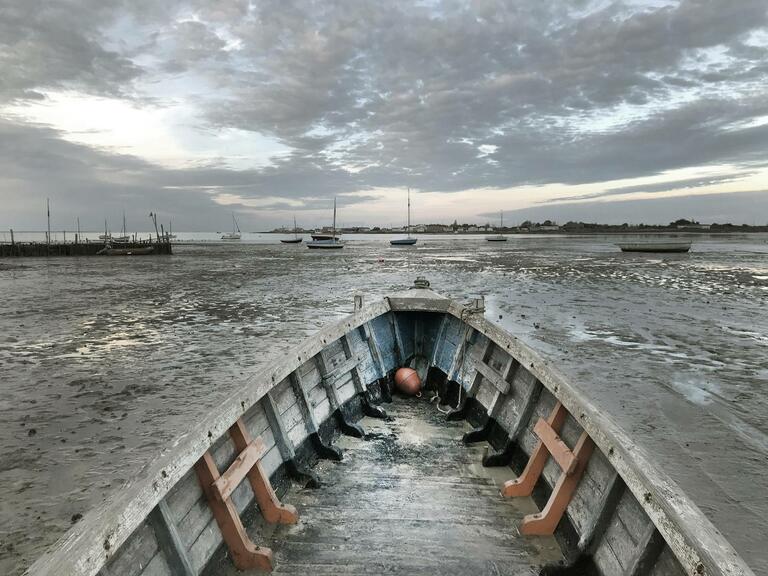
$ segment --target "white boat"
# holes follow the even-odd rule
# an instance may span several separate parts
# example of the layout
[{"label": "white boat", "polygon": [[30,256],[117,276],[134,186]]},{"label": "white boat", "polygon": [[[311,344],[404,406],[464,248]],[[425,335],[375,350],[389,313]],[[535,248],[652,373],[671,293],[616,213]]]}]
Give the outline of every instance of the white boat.
[{"label": "white boat", "polygon": [[130,235],[128,235],[126,225],[125,213],[123,211],[123,226],[121,231],[121,235],[112,237],[111,239],[112,243],[119,244],[125,244],[130,242]]},{"label": "white boat", "polygon": [[306,244],[309,249],[342,249],[344,246],[343,242],[336,236],[336,199],[334,196],[333,215],[333,230],[330,237],[322,239],[315,239],[316,235],[313,235],[313,240]]},{"label": "white boat", "polygon": [[238,224],[235,217],[234,213],[232,214],[233,226],[233,231],[230,233],[226,233],[221,236],[221,240],[228,241],[237,241],[241,240],[241,232]]},{"label": "white boat", "polygon": [[685,253],[689,251],[691,247],[691,240],[645,240],[647,241],[623,242],[616,245],[624,252],[666,253]]},{"label": "white boat", "polygon": [[410,209],[411,205],[410,200],[410,188],[408,188],[408,200],[407,204],[408,208],[407,215],[407,237],[399,239],[394,239],[390,241],[390,245],[396,246],[413,245],[417,243],[417,239],[411,237],[410,232],[411,225],[410,224]]},{"label": "white boat", "polygon": [[[486,240],[490,242],[507,242],[507,237],[501,234],[486,236]],[[503,211],[500,211],[500,229],[503,229]]]}]

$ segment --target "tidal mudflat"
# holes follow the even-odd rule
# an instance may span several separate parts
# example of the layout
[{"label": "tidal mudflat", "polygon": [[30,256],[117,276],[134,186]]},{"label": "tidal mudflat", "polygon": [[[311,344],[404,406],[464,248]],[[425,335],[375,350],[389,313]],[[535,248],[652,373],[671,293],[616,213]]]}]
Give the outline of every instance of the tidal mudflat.
[{"label": "tidal mudflat", "polygon": [[418,274],[430,279],[434,289],[458,299],[486,295],[487,316],[535,346],[610,414],[678,481],[758,573],[768,568],[762,547],[768,514],[768,401],[765,393],[768,380],[768,245],[763,235],[697,238],[691,254],[658,256],[619,253],[610,237],[512,237],[504,245],[487,243],[481,238],[425,237],[413,248],[391,248],[386,237],[352,237],[344,250],[319,255],[300,245],[262,244],[178,246],[173,256],[142,259],[59,258],[0,261],[0,424],[0,483],[6,488],[0,507],[0,573],[17,574],[85,512],[111,494],[178,435],[235,389],[256,367],[295,344],[327,321],[350,312],[354,293],[370,299],[407,287]]}]

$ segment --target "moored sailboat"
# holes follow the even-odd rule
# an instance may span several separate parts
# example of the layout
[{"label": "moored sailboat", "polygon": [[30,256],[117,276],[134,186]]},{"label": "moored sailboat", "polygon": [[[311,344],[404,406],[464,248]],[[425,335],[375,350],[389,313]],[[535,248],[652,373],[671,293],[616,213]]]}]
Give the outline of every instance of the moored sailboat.
[{"label": "moored sailboat", "polygon": [[299,237],[298,234],[296,220],[294,216],[294,238],[286,239],[280,239],[281,243],[288,244],[297,244],[302,242],[303,238]]},{"label": "moored sailboat", "polygon": [[334,196],[333,213],[333,223],[332,234],[326,239],[315,239],[315,235],[312,236],[313,240],[307,243],[307,247],[311,249],[342,249],[344,246],[343,242],[336,236],[336,199]]},{"label": "moored sailboat", "polygon": [[241,232],[238,224],[235,217],[234,213],[232,213],[233,227],[233,231],[230,233],[226,233],[221,236],[221,240],[228,241],[237,241],[241,240]]},{"label": "moored sailboat", "polygon": [[410,232],[411,228],[410,219],[410,210],[411,206],[410,197],[410,188],[408,188],[407,213],[407,238],[394,239],[390,241],[390,244],[394,246],[413,245],[417,243],[417,238],[412,238]]},{"label": "moored sailboat", "polygon": [[[490,242],[507,242],[507,237],[500,233],[500,234],[486,236],[486,240]],[[503,211],[500,211],[500,230],[503,230]]]}]

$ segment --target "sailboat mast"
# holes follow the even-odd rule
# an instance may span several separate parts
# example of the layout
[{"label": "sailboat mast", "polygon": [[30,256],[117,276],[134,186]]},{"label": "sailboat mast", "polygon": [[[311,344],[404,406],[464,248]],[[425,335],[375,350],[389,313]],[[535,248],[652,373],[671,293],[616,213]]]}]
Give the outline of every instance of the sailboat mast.
[{"label": "sailboat mast", "polygon": [[410,237],[410,231],[411,227],[410,220],[410,210],[411,206],[410,199],[410,189],[408,186],[407,199],[407,205],[408,209],[407,218],[407,235],[409,239]]},{"label": "sailboat mast", "polygon": [[122,234],[123,236],[127,235],[127,231],[126,222],[125,212],[123,210],[123,229]]},{"label": "sailboat mast", "polygon": [[500,213],[500,227],[502,230],[503,232],[503,210],[501,210]]},{"label": "sailboat mast", "polygon": [[297,227],[296,220],[295,216],[293,217],[294,221],[294,237],[297,238],[298,238]]},{"label": "sailboat mast", "polygon": [[47,235],[46,240],[47,244],[50,244],[51,235],[50,228],[50,201],[51,200],[47,199]]},{"label": "sailboat mast", "polygon": [[336,197],[334,197],[333,221],[332,241],[333,239],[334,243],[336,239]]}]

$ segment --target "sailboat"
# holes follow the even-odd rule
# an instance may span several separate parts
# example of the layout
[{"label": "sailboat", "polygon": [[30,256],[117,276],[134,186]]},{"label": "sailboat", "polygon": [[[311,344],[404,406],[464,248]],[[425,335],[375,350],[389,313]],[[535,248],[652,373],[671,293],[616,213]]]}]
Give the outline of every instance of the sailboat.
[{"label": "sailboat", "polygon": [[167,235],[167,238],[170,240],[176,239],[177,237],[172,231],[172,221],[169,220],[169,231]]},{"label": "sailboat", "polygon": [[126,223],[125,212],[123,212],[123,226],[121,231],[121,235],[119,236],[112,237],[112,243],[122,243],[124,244],[130,242],[130,235],[128,235],[126,227]]},{"label": "sailboat", "polygon": [[303,238],[298,236],[296,221],[295,216],[294,218],[294,238],[288,239],[281,239],[281,243],[288,244],[297,244],[302,242]]},{"label": "sailboat", "polygon": [[98,236],[99,240],[110,241],[112,237],[110,233],[108,231],[108,226],[106,218],[105,221],[105,230],[104,234]]},{"label": "sailboat", "polygon": [[327,239],[314,239],[306,244],[309,249],[340,249],[344,247],[344,245],[336,236],[336,199],[334,196],[333,217],[333,231],[331,237]]},{"label": "sailboat", "polygon": [[417,239],[411,237],[410,232],[411,225],[410,224],[410,209],[411,205],[410,200],[410,188],[408,188],[408,199],[407,204],[408,208],[407,215],[407,237],[399,239],[394,239],[390,241],[390,244],[395,246],[412,245],[417,244]]},{"label": "sailboat", "polygon": [[232,213],[233,225],[233,231],[230,233],[226,233],[221,236],[221,239],[225,241],[239,241],[241,238],[241,232],[238,224],[235,218],[234,212]]},{"label": "sailboat", "polygon": [[[490,242],[505,242],[508,240],[507,237],[502,234],[498,234],[496,235],[486,236],[486,240]],[[500,211],[500,229],[503,229],[503,211]]]}]

